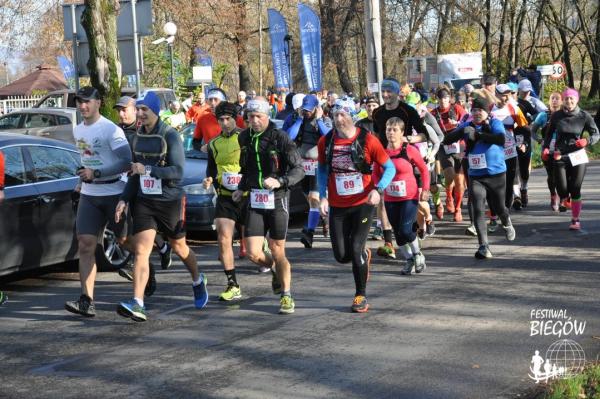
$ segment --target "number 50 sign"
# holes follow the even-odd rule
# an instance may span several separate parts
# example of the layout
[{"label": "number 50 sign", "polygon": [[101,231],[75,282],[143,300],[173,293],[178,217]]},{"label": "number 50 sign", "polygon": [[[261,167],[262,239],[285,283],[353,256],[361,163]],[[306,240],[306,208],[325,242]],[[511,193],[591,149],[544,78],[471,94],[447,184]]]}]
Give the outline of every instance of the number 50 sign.
[{"label": "number 50 sign", "polygon": [[557,80],[563,78],[566,74],[566,68],[564,64],[560,62],[556,62],[552,64],[552,72],[550,76],[551,79]]}]

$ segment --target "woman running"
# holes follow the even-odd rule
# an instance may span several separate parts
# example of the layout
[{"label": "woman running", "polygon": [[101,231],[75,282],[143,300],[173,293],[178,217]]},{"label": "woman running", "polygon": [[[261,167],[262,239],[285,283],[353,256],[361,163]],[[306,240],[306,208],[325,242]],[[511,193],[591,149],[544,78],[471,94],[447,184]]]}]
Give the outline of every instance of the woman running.
[{"label": "woman running", "polygon": [[[557,191],[562,201],[571,195],[571,206],[572,218],[569,230],[580,230],[580,213],[582,208],[581,189],[586,169],[586,165],[589,161],[585,150],[586,146],[595,144],[600,138],[600,134],[594,120],[589,114],[578,107],[579,95],[577,90],[569,88],[562,93],[563,108],[552,115],[546,133],[542,153],[542,159],[550,160],[550,146],[552,133],[556,131],[556,139],[553,157],[553,169]],[[583,132],[588,132],[588,138],[583,137]]]},{"label": "woman running", "polygon": [[513,241],[516,235],[505,202],[505,191],[513,187],[507,187],[506,172],[507,167],[504,158],[504,143],[506,138],[503,123],[489,114],[490,104],[486,99],[479,97],[473,100],[471,109],[472,121],[461,124],[456,130],[445,137],[443,144],[447,145],[462,139],[466,141],[466,150],[465,154],[469,163],[468,173],[469,179],[469,195],[473,208],[473,216],[479,242],[479,248],[475,254],[477,259],[488,259],[492,257],[487,237],[487,231],[484,214],[486,198],[491,211],[500,217],[501,222],[508,240]]},{"label": "woman running", "polygon": [[[405,267],[400,273],[404,275],[411,275],[413,268],[416,273],[422,273],[426,267],[424,255],[420,252],[419,241],[413,226],[417,219],[417,212],[420,201],[427,201],[429,197],[429,171],[418,148],[408,143],[404,135],[405,124],[400,118],[392,117],[386,122],[386,135],[388,142],[386,152],[395,166],[395,176],[384,192],[384,202],[387,214],[393,229],[399,249],[406,261]],[[419,190],[414,170],[415,166],[419,171],[423,189]],[[382,175],[383,171],[380,167],[376,172],[376,179]]]}]

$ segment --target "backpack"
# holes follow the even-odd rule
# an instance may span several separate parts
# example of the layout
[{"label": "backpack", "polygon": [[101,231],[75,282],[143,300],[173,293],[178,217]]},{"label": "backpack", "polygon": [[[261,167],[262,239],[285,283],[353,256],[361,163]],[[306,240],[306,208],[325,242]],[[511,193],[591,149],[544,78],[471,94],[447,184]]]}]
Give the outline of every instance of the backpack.
[{"label": "backpack", "polygon": [[[153,164],[156,166],[164,166],[166,163],[166,157],[168,148],[165,136],[168,129],[159,129],[158,134],[147,135],[136,132],[133,137],[131,143],[131,147],[136,158],[137,159],[143,159],[152,162],[157,161]],[[159,148],[158,152],[155,151]]]},{"label": "backpack", "polygon": [[[359,127],[359,132],[358,137],[351,143],[351,158],[356,170],[363,174],[372,174],[372,166],[365,161],[365,149],[366,137],[369,132],[361,127]],[[333,128],[325,137],[325,155],[327,164],[331,166],[333,155]]]}]

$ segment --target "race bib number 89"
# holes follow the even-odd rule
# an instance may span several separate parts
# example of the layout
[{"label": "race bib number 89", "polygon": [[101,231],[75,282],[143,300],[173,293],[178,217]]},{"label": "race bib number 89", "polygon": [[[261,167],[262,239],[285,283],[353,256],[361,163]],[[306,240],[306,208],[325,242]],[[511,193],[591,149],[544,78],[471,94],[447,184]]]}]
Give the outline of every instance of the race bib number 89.
[{"label": "race bib number 89", "polygon": [[336,189],[339,195],[344,196],[358,194],[363,192],[363,188],[362,173],[355,173],[348,175],[340,175],[336,176],[335,180],[336,184]]}]

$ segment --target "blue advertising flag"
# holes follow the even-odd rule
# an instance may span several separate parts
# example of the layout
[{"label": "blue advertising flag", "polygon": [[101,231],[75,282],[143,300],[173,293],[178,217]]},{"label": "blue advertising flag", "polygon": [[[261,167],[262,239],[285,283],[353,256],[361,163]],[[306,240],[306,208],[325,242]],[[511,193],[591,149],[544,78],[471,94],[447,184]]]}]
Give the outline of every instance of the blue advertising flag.
[{"label": "blue advertising flag", "polygon": [[75,74],[75,70],[74,66],[71,61],[67,58],[63,56],[58,56],[57,59],[59,65],[68,84],[69,88],[73,89],[75,86],[74,81],[76,77]]},{"label": "blue advertising flag", "polygon": [[268,9],[269,34],[271,42],[271,46],[273,69],[275,80],[275,89],[285,88],[289,89],[290,85],[289,69],[288,60],[286,56],[285,43],[284,39],[288,32],[286,22],[283,16],[277,11],[273,9]]},{"label": "blue advertising flag", "polygon": [[299,21],[302,57],[305,73],[310,90],[321,90],[322,86],[321,65],[321,35],[320,20],[317,14],[309,7],[303,4],[298,4]]}]

